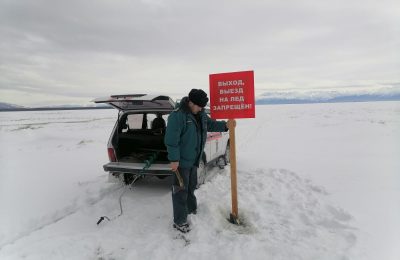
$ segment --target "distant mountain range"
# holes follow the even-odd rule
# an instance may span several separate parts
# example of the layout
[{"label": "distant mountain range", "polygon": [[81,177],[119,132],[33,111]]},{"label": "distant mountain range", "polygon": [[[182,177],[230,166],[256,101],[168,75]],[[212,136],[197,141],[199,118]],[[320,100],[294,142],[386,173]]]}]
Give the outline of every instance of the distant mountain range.
[{"label": "distant mountain range", "polygon": [[19,108],[24,108],[24,107],[8,103],[0,102],[0,110],[14,109]]},{"label": "distant mountain range", "polygon": [[391,89],[384,91],[360,91],[356,92],[352,91],[336,91],[338,90],[330,91],[317,90],[311,91],[276,91],[266,92],[256,97],[256,104],[262,105],[263,104],[295,104],[318,103],[329,103],[352,102],[361,102],[384,101],[400,101],[400,89]]},{"label": "distant mountain range", "polygon": [[[333,90],[274,90],[268,91],[256,97],[256,105],[273,104],[296,104],[319,103],[360,102],[385,101],[400,101],[400,87],[390,87],[385,88],[380,88],[373,90]],[[97,104],[82,106],[84,105],[64,105],[40,107],[31,108],[3,102],[0,102],[0,111],[34,111],[57,110],[77,110],[100,109],[111,109],[111,105],[101,104]]]},{"label": "distant mountain range", "polygon": [[70,105],[59,105],[55,106],[37,107],[26,107],[8,103],[2,102],[0,102],[0,111],[38,111],[59,110],[79,110],[100,109],[112,109],[112,107],[108,105],[101,104],[97,104],[90,106]]}]

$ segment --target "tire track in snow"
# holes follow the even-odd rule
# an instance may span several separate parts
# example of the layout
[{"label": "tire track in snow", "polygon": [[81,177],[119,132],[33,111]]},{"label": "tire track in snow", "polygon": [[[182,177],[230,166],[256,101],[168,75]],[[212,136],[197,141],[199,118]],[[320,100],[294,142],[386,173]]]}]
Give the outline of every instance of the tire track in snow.
[{"label": "tire track in snow", "polygon": [[[74,202],[72,204],[61,209],[52,214],[48,214],[40,219],[49,219],[48,221],[44,220],[42,224],[25,231],[18,234],[4,243],[0,244],[0,251],[7,246],[15,243],[19,240],[29,236],[36,232],[56,223],[78,212],[85,207],[92,206],[96,204],[112,193],[119,190],[124,187],[122,186],[115,187],[114,185],[109,186],[111,187],[101,188],[98,192],[98,194],[92,197],[90,196],[91,191],[91,187],[85,189],[85,193],[90,195],[88,197],[78,197],[73,199]],[[85,186],[97,184],[99,183],[96,181],[88,181],[90,182],[78,183],[79,186]],[[97,186],[92,189],[98,190]]]},{"label": "tire track in snow", "polygon": [[64,121],[48,122],[44,122],[20,124],[6,124],[0,125],[0,127],[17,127],[8,131],[16,131],[28,129],[34,130],[40,128],[45,127],[43,126],[62,124],[74,124],[89,123],[97,121],[107,120],[111,118],[100,118],[98,119],[76,120],[70,121]]}]

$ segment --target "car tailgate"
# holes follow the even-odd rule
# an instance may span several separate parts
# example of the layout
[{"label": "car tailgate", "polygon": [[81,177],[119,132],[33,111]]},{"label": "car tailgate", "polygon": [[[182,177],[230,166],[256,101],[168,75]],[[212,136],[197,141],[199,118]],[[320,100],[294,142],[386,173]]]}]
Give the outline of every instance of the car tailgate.
[{"label": "car tailgate", "polygon": [[152,164],[149,168],[144,170],[145,164],[143,163],[138,163],[118,162],[112,162],[105,164],[103,167],[105,171],[109,172],[130,173],[136,174],[155,175],[172,175],[172,172],[169,164]]},{"label": "car tailgate", "polygon": [[121,111],[129,111],[150,109],[167,110],[171,110],[175,109],[175,103],[169,96],[159,95],[134,94],[133,94],[127,95],[113,95],[109,97],[98,98],[91,101],[98,103],[106,103],[116,108]]}]

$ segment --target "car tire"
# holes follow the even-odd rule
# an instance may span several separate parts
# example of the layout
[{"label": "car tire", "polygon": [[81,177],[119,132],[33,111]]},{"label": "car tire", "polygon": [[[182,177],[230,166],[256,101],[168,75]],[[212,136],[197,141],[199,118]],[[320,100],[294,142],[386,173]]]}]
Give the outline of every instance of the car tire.
[{"label": "car tire", "polygon": [[225,154],[223,156],[225,163],[225,165],[228,165],[230,162],[230,144],[228,143],[226,147]]},{"label": "car tire", "polygon": [[[134,174],[130,173],[124,173],[123,176],[123,184],[126,185],[131,185],[135,179],[137,177]],[[144,178],[144,176],[139,176],[139,178],[137,178],[135,182],[136,182]]]},{"label": "car tire", "polygon": [[203,159],[199,163],[199,167],[197,169],[197,183],[196,187],[198,188],[200,185],[204,184],[206,176],[206,165]]},{"label": "car tire", "polygon": [[130,185],[134,179],[134,178],[133,174],[129,173],[124,173],[123,175],[123,179],[124,185]]},{"label": "car tire", "polygon": [[220,169],[224,169],[227,164],[226,162],[225,155],[220,156],[217,160],[216,163],[216,164]]}]

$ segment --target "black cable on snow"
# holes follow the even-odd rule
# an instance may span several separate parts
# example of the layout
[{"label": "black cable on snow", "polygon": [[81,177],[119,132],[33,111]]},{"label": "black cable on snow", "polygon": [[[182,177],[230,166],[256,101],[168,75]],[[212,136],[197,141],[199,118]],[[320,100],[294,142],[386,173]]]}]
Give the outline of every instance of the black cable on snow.
[{"label": "black cable on snow", "polygon": [[121,216],[123,213],[122,198],[126,191],[139,179],[140,175],[136,175],[132,182],[125,186],[124,190],[121,194],[119,198],[120,212],[120,214],[115,216],[112,218],[110,218],[106,216],[101,216],[99,220],[97,221],[97,225],[99,225],[102,221],[106,219],[106,220],[111,221]]}]

